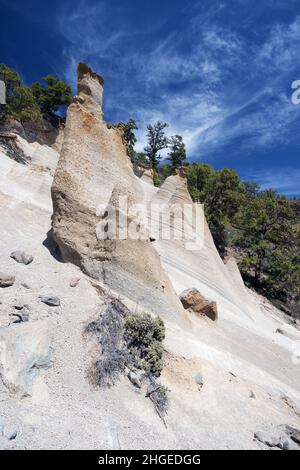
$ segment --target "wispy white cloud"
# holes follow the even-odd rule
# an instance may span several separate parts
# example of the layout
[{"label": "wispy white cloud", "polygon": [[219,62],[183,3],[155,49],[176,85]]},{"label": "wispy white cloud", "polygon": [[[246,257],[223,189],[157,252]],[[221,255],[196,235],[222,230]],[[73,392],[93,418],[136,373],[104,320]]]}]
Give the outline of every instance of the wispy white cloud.
[{"label": "wispy white cloud", "polygon": [[300,177],[300,169],[292,167],[283,168],[283,169],[276,167],[272,168],[272,167],[267,170],[254,171],[248,171],[247,176],[248,179],[252,179],[258,182],[263,190],[269,189],[271,188],[275,190],[280,193],[283,193],[291,197],[295,196],[298,197],[300,196],[300,189],[299,185]]},{"label": "wispy white cloud", "polygon": [[[242,149],[268,148],[293,138],[293,124],[299,117],[299,110],[291,104],[287,89],[293,78],[291,72],[299,67],[300,33],[300,17],[296,18],[288,24],[274,24],[270,27],[266,27],[258,40],[245,39],[239,28],[234,29],[217,21],[214,12],[210,9],[193,16],[183,32],[171,32],[165,35],[153,34],[150,28],[144,31],[143,25],[131,23],[122,10],[112,9],[107,2],[98,2],[92,7],[82,2],[75,6],[72,15],[62,10],[58,19],[60,30],[67,42],[64,50],[65,66],[65,77],[74,83],[76,64],[79,60],[85,60],[107,79],[105,106],[107,113],[117,119],[125,119],[131,115],[139,120],[141,129],[138,134],[140,150],[144,144],[144,130],[147,123],[159,119],[170,122],[170,133],[179,133],[183,135],[190,153],[212,159],[214,152],[237,140]],[[217,8],[219,13],[223,12],[225,5],[221,2]]]}]

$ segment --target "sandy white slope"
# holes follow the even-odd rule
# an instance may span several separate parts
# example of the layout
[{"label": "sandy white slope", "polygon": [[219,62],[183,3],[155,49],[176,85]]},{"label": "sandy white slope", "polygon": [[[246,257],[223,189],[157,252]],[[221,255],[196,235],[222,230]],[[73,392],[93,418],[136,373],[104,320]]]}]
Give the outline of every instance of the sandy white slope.
[{"label": "sandy white slope", "polygon": [[[13,163],[2,153],[0,157],[0,234],[0,270],[17,276],[15,286],[0,290],[0,326],[8,328],[14,303],[20,302],[31,305],[30,323],[45,326],[51,342],[51,366],[38,372],[31,396],[22,399],[11,393],[0,380],[0,423],[17,428],[17,438],[11,441],[0,435],[0,448],[158,448],[180,449],[223,448],[260,448],[260,444],[253,440],[254,431],[273,425],[288,424],[300,427],[300,418],[296,411],[300,401],[299,365],[293,362],[292,350],[297,344],[298,332],[294,327],[285,327],[286,319],[265,301],[244,288],[234,262],[224,265],[218,255],[205,225],[205,247],[198,252],[186,252],[181,244],[156,241],[155,245],[177,293],[188,287],[196,287],[210,299],[218,302],[220,318],[217,324],[191,316],[189,325],[184,329],[176,323],[167,322],[166,364],[162,379],[170,390],[170,408],[167,420],[167,430],[153,410],[151,403],[124,378],[114,387],[108,390],[94,389],[87,378],[89,369],[97,353],[96,345],[83,334],[86,324],[96,317],[106,297],[105,289],[93,287],[90,280],[71,264],[61,263],[50,253],[47,235],[51,225],[50,171]],[[157,199],[167,207],[170,200],[186,198],[186,192],[176,179],[167,181],[167,188],[159,190],[143,182],[145,200]],[[34,262],[27,266],[19,265],[8,256],[15,249],[22,249],[34,255]],[[40,302],[38,295],[52,293],[60,297],[61,307],[50,308]],[[200,392],[194,378],[198,370],[203,374],[204,386]],[[72,277],[79,277],[80,281],[76,289],[69,286]],[[275,332],[278,327],[288,331],[289,336]],[[295,410],[291,405],[284,395],[293,400]],[[291,340],[291,328],[295,338]],[[130,299],[124,299],[130,306]]]}]

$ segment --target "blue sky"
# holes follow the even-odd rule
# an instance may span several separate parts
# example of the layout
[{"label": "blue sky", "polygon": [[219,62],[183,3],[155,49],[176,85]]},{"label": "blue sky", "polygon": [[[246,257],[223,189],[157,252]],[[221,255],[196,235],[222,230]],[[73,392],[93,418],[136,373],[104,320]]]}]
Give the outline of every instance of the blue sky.
[{"label": "blue sky", "polygon": [[1,23],[0,40],[0,61],[16,68],[28,84],[48,73],[54,73],[72,83],[75,92],[76,63],[81,60],[85,61],[106,79],[104,109],[107,120],[111,122],[122,121],[134,116],[139,122],[138,149],[142,149],[145,143],[145,128],[147,123],[160,119],[169,123],[168,132],[182,134],[187,145],[189,159],[208,162],[217,168],[228,166],[237,170],[243,178],[257,181],[264,187],[272,187],[291,196],[300,196],[300,107],[291,103],[291,83],[300,79],[300,0],[228,0],[224,1],[108,0],[63,1],[33,0],[22,1],[0,0]]}]

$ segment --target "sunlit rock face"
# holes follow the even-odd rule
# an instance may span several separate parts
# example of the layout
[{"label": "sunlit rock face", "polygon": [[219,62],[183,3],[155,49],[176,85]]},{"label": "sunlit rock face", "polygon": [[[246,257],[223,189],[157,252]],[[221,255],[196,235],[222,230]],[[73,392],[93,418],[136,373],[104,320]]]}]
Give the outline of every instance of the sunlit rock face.
[{"label": "sunlit rock face", "polygon": [[135,175],[123,141],[122,128],[108,126],[103,119],[102,105],[103,79],[84,64],[78,64],[78,95],[74,99],[68,110],[64,141],[52,188],[53,211],[52,224],[54,237],[59,246],[63,259],[79,265],[85,273],[96,279],[103,281],[112,288],[122,293],[140,305],[164,315],[169,315],[173,318],[180,317],[182,308],[161,265],[159,256],[153,247],[147,233],[146,227],[136,227],[144,232],[143,240],[113,238],[101,239],[97,235],[99,229],[106,221],[106,208],[116,208],[118,213],[119,197],[125,198],[129,209],[143,201],[143,191],[141,182]]}]

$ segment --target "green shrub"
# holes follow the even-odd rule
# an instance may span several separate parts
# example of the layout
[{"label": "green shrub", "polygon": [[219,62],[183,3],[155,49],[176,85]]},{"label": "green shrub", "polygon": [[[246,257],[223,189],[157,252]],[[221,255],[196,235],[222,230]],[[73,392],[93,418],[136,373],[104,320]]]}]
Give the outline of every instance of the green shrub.
[{"label": "green shrub", "polygon": [[70,104],[72,99],[72,95],[71,88],[68,84],[54,76],[50,75],[42,79],[45,84],[33,83],[30,87],[24,85],[18,73],[13,69],[4,64],[0,64],[0,79],[5,83],[6,89],[6,105],[0,106],[0,119],[4,120],[7,116],[22,122],[41,120],[43,113],[56,113],[61,106],[66,106]]},{"label": "green shrub", "polygon": [[165,327],[163,322],[159,317],[153,318],[148,314],[131,314],[127,307],[115,298],[106,307],[103,313],[99,315],[98,319],[88,324],[86,332],[95,334],[101,347],[101,355],[94,365],[94,376],[96,384],[102,387],[109,387],[114,384],[125,371],[138,369],[142,370],[141,377],[142,382],[148,385],[146,397],[152,401],[155,410],[166,425],[164,418],[168,408],[168,389],[157,382],[156,378],[160,375],[163,365],[163,348],[162,343],[165,337]]},{"label": "green shrub", "polygon": [[153,318],[148,314],[131,314],[129,310],[119,301],[116,299],[109,303],[104,312],[99,316],[97,320],[90,323],[85,331],[95,334],[101,347],[102,352],[102,356],[95,364],[96,383],[101,386],[110,386],[117,380],[120,374],[124,372],[126,367],[142,369],[147,373],[157,375],[161,372],[163,365],[162,359],[163,353],[163,348],[162,343],[165,337],[165,329],[163,321],[159,317]]},{"label": "green shrub", "polygon": [[70,85],[52,75],[47,76],[42,78],[44,83],[42,86],[40,83],[36,82],[31,85],[31,89],[37,103],[42,113],[56,113],[61,106],[67,106],[71,103],[72,99],[72,93]]},{"label": "green shrub", "polygon": [[165,337],[165,329],[163,321],[159,317],[153,318],[148,314],[133,314],[128,316],[125,323],[125,332],[124,337],[129,349],[135,357],[138,367],[143,369],[148,372],[155,374],[159,374],[161,372],[163,365],[162,359],[163,351],[162,343]]},{"label": "green shrub", "polygon": [[6,115],[22,122],[29,121],[36,121],[41,118],[41,114],[32,91],[30,87],[27,87],[22,84],[19,74],[15,70],[10,68],[4,64],[0,64],[0,80],[4,81],[6,88],[6,105],[1,108],[1,117],[5,119]]},{"label": "green shrub", "polygon": [[155,169],[153,169],[153,182],[154,186],[159,187],[161,183],[161,180],[159,175]]}]

